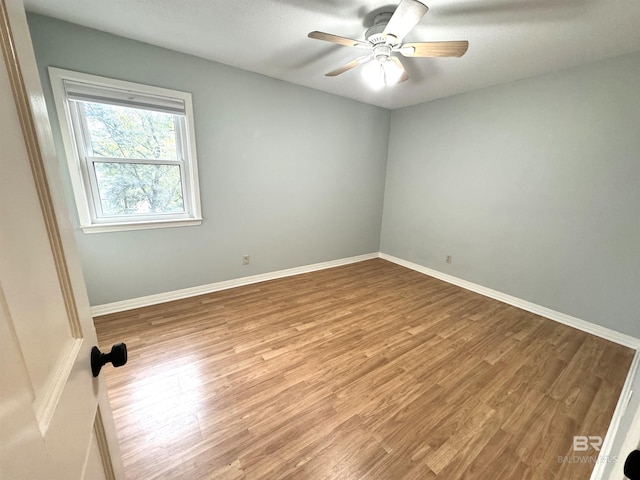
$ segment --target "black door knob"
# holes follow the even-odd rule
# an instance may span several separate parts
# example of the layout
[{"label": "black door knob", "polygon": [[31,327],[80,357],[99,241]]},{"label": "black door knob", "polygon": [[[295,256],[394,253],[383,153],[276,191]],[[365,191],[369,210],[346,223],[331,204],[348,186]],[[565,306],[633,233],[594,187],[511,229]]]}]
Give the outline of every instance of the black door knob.
[{"label": "black door knob", "polygon": [[625,476],[632,480],[640,480],[640,450],[636,450],[631,452],[627,458],[624,467],[624,472]]},{"label": "black door knob", "polygon": [[125,343],[119,343],[114,345],[109,353],[107,354],[101,352],[98,347],[94,346],[91,351],[91,367],[93,376],[97,377],[101,370],[102,366],[109,362],[111,362],[114,367],[119,367],[126,364],[127,360],[127,348]]}]

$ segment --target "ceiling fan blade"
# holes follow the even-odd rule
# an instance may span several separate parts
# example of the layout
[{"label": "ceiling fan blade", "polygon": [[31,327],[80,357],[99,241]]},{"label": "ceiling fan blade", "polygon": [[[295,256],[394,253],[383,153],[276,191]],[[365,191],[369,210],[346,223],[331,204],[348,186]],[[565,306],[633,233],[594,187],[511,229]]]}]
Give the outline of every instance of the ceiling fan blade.
[{"label": "ceiling fan blade", "polygon": [[370,44],[362,41],[357,40],[326,33],[317,31],[313,31],[308,34],[309,38],[321,40],[326,41],[337,44],[346,46],[359,47],[364,47],[369,48],[372,46]]},{"label": "ceiling fan blade", "polygon": [[340,67],[325,74],[325,76],[329,76],[331,77],[339,75],[367,61],[373,57],[369,55],[367,56],[360,57]]},{"label": "ceiling fan blade", "polygon": [[416,0],[402,0],[393,14],[383,32],[387,44],[394,45],[400,44],[405,36],[409,33],[428,11],[428,7],[422,3]]},{"label": "ceiling fan blade", "polygon": [[396,83],[401,83],[409,79],[408,73],[407,72],[399,58],[395,56],[391,56],[390,59],[392,61],[402,70],[402,74],[401,75],[398,79]]},{"label": "ceiling fan blade", "polygon": [[469,44],[468,41],[442,41],[439,42],[406,43],[399,49],[397,51],[406,57],[460,57],[466,53]]}]

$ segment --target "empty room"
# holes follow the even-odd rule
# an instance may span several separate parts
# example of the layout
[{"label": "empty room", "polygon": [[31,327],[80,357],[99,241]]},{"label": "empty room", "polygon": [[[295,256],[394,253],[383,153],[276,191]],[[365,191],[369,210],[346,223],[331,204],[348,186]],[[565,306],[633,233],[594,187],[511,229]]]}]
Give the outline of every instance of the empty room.
[{"label": "empty room", "polygon": [[2,354],[0,479],[475,479],[607,480],[640,479],[640,170],[640,4],[632,0],[458,1],[172,1],[0,0],[3,59],[0,300]]}]

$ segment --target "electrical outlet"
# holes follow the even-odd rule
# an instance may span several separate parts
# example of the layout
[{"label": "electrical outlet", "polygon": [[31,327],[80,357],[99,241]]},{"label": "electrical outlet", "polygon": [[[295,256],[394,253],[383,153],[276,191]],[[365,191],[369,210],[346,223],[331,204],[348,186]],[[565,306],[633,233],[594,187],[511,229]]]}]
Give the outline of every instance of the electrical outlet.
[{"label": "electrical outlet", "polygon": [[448,255],[445,258],[445,262],[449,264],[453,263],[452,262],[452,256]]},{"label": "electrical outlet", "polygon": [[243,255],[242,258],[243,265],[249,265],[250,263],[250,255],[246,254],[247,255]]}]

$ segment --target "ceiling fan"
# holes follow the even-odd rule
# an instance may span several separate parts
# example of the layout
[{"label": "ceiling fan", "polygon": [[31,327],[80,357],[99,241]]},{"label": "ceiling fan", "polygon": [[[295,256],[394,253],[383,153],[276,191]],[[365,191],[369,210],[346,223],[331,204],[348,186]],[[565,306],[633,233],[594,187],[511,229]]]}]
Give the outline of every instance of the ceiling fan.
[{"label": "ceiling fan", "polygon": [[365,31],[365,40],[357,40],[317,31],[309,32],[308,37],[341,45],[371,50],[371,52],[325,74],[331,77],[339,75],[359,65],[365,65],[365,74],[374,87],[378,88],[402,82],[409,78],[407,73],[397,53],[405,57],[460,57],[468,50],[468,41],[446,41],[434,42],[402,43],[403,39],[416,25],[428,11],[428,7],[418,0],[401,0],[395,12],[381,13],[375,17],[374,25]]}]

